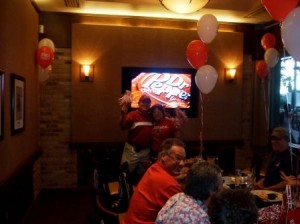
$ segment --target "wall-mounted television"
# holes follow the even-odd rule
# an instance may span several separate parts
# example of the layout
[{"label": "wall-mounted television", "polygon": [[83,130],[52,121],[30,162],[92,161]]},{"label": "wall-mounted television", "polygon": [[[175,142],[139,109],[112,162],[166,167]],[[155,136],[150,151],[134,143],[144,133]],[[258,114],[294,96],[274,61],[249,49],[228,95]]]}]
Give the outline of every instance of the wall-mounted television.
[{"label": "wall-mounted television", "polygon": [[152,104],[162,104],[167,110],[170,108],[179,108],[185,111],[188,117],[196,117],[198,109],[198,90],[195,83],[195,78],[196,70],[187,68],[161,68],[139,67],[122,67],[122,94],[127,90],[131,91],[133,99],[131,106],[131,108],[138,108],[138,101],[141,95],[145,93],[150,96]]}]

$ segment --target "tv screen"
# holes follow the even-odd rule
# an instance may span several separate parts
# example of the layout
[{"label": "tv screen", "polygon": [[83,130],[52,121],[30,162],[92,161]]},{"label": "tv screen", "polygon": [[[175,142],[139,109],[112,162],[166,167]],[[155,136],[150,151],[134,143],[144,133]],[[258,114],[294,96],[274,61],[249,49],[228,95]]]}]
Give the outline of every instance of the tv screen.
[{"label": "tv screen", "polygon": [[130,108],[138,108],[138,101],[141,95],[146,93],[151,99],[151,104],[162,104],[166,109],[171,108],[179,108],[185,111],[189,117],[193,117],[197,115],[197,100],[198,92],[194,80],[196,70],[183,68],[150,68],[128,67],[122,67],[122,90],[123,94],[126,90],[130,90],[132,95],[133,100]]}]

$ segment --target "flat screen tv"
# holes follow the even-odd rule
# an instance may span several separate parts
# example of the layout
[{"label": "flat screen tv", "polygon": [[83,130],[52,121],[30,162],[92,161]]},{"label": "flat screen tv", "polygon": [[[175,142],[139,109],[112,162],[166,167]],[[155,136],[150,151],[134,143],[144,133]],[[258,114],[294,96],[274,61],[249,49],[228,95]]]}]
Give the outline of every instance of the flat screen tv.
[{"label": "flat screen tv", "polygon": [[187,68],[166,68],[132,67],[122,67],[122,94],[127,90],[131,91],[133,100],[130,108],[138,108],[138,101],[141,95],[145,93],[149,95],[151,99],[151,104],[162,104],[167,110],[171,108],[179,108],[186,112],[188,117],[197,117],[198,99],[198,90],[195,83],[195,78],[196,70]]}]

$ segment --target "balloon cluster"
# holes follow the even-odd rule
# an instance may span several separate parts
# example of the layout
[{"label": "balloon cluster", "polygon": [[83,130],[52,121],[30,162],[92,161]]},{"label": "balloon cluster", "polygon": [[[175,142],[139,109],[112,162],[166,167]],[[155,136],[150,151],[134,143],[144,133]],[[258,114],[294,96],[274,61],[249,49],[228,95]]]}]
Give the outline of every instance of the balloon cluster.
[{"label": "balloon cluster", "polygon": [[214,88],[216,84],[218,76],[216,70],[210,65],[206,65],[207,60],[208,56],[208,48],[206,44],[208,44],[212,42],[216,36],[218,31],[218,22],[214,15],[206,14],[201,17],[197,23],[197,30],[200,40],[194,40],[189,43],[187,47],[186,52],[187,59],[190,64],[193,68],[198,69],[195,77],[195,81],[198,88],[203,94],[207,94],[211,92]]},{"label": "balloon cluster", "polygon": [[262,0],[263,5],[273,19],[281,23],[281,36],[283,44],[285,48],[288,52],[296,61],[300,61],[300,7],[297,7],[300,0]]},{"label": "balloon cluster", "polygon": [[55,49],[54,43],[50,39],[46,38],[44,38],[39,41],[38,48],[36,55],[37,61],[39,65],[39,75],[40,81],[45,81],[49,76],[49,74],[51,70],[51,65],[54,59],[54,55]]},{"label": "balloon cluster", "polygon": [[268,73],[269,69],[267,68],[271,68],[274,67],[277,63],[279,59],[279,54],[277,50],[275,48],[276,43],[276,39],[274,35],[270,33],[265,33],[267,34],[264,34],[261,40],[261,45],[264,49],[265,51],[264,56],[264,60],[260,60],[256,62],[255,71],[258,77],[264,78],[268,76]]}]

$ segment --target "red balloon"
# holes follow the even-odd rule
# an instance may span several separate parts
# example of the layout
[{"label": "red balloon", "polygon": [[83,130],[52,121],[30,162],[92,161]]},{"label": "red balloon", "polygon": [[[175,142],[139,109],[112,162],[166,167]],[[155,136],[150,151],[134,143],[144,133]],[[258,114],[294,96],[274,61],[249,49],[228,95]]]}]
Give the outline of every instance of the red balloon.
[{"label": "red balloon", "polygon": [[274,20],[276,20],[280,22],[282,22],[289,13],[290,12],[295,8],[296,8],[299,2],[299,0],[262,0],[262,3],[265,8]]},{"label": "red balloon", "polygon": [[42,68],[46,68],[50,65],[51,65],[54,59],[54,55],[53,51],[50,47],[46,46],[43,46],[39,48],[37,52],[37,59],[38,63]]},{"label": "red balloon", "polygon": [[188,61],[193,68],[198,69],[204,65],[207,61],[208,53],[208,49],[206,45],[200,40],[193,40],[188,44],[186,52],[187,58]]},{"label": "red balloon", "polygon": [[257,60],[255,67],[255,71],[256,75],[262,78],[263,78],[267,77],[268,73],[268,67],[267,63],[263,60],[259,60],[258,62]]},{"label": "red balloon", "polygon": [[274,35],[270,33],[265,33],[267,34],[264,34],[261,40],[261,44],[264,49],[266,50],[270,48],[274,48],[276,43],[276,39]]}]

